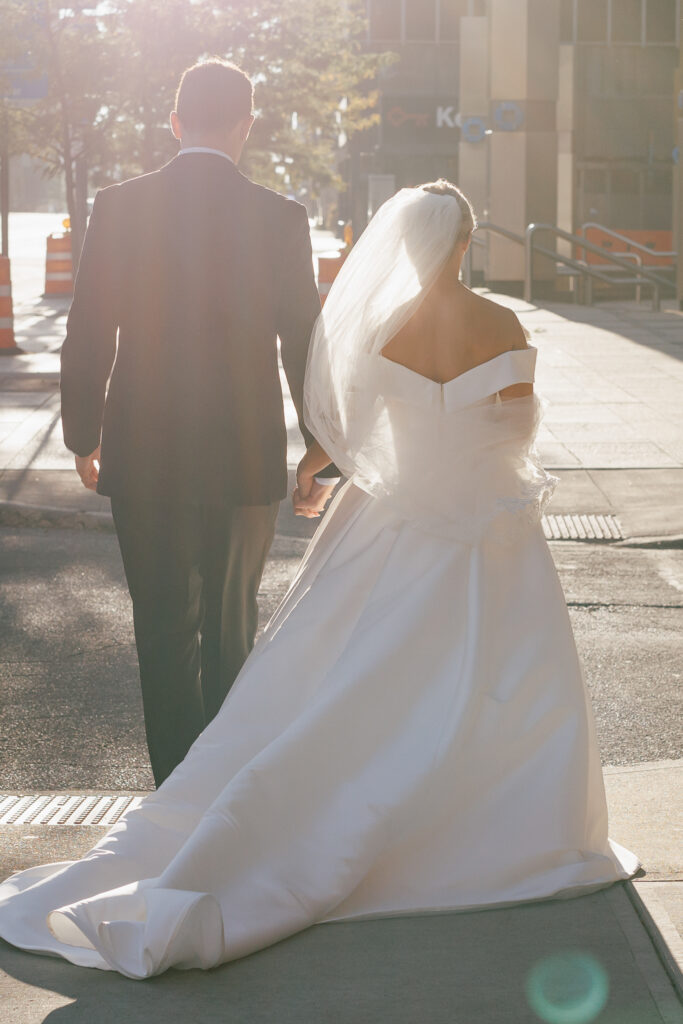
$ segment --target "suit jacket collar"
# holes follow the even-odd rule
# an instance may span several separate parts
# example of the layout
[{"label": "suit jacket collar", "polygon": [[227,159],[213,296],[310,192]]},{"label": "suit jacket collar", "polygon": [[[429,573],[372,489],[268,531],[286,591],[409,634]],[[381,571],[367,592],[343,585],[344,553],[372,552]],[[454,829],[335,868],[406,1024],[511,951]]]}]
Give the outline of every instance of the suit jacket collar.
[{"label": "suit jacket collar", "polygon": [[217,154],[198,152],[200,153],[187,153],[182,156],[179,152],[158,170],[163,172],[173,169],[176,170],[186,164],[193,167],[215,165],[219,163],[227,175],[237,174],[242,178],[247,179],[232,160],[222,158]]}]

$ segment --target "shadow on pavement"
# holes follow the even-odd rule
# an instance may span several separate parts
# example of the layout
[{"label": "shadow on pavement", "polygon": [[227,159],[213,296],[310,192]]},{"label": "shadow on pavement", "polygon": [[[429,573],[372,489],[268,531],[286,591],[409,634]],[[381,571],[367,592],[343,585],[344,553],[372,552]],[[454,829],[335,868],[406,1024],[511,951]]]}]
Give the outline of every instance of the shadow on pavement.
[{"label": "shadow on pavement", "polygon": [[635,303],[610,301],[589,306],[569,303],[543,302],[541,309],[555,312],[572,323],[585,323],[595,327],[603,326],[604,319],[609,318],[608,331],[643,346],[663,352],[679,360],[683,360],[683,312],[663,306],[659,312],[652,312],[648,300],[638,307]]},{"label": "shadow on pavement", "polygon": [[[3,1019],[19,1024],[83,1022],[141,1024],[151,1021],[252,1024],[536,1024],[539,1020],[611,1024],[662,1024],[659,1010],[603,890],[587,896],[470,913],[445,913],[318,925],[251,956],[210,971],[171,972],[140,984],[111,973],[74,967],[56,959],[36,957],[0,943],[0,967],[10,976],[0,981],[7,1010]],[[585,971],[585,963],[593,964],[593,973]]]}]

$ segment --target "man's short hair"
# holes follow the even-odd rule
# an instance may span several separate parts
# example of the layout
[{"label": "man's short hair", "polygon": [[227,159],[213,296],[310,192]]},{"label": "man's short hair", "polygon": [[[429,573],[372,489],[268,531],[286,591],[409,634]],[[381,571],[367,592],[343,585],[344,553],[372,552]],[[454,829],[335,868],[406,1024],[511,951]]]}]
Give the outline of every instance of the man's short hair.
[{"label": "man's short hair", "polygon": [[194,65],[185,70],[181,78],[176,95],[176,112],[184,130],[189,133],[211,133],[217,131],[230,131],[240,121],[251,115],[253,100],[253,85],[247,74],[234,64],[217,57]]}]

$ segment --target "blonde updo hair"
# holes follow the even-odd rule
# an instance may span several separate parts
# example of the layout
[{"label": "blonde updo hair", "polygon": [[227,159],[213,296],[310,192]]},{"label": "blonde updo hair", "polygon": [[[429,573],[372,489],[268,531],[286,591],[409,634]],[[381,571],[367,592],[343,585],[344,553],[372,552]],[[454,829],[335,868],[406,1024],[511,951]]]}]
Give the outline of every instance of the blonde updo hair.
[{"label": "blonde updo hair", "polygon": [[458,187],[446,179],[441,178],[434,182],[423,184],[418,187],[425,191],[437,195],[450,196],[457,200],[461,211],[461,222],[457,237],[454,244],[465,241],[477,225],[476,216],[469,200]]}]

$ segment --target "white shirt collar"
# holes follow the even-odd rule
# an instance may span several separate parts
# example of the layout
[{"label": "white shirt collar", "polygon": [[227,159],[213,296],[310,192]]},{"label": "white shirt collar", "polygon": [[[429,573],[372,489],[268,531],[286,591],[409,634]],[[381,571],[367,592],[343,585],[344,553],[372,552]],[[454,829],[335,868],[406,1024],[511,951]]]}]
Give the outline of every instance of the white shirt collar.
[{"label": "white shirt collar", "polygon": [[189,153],[207,153],[221,156],[228,160],[234,164],[234,160],[226,153],[224,151],[212,148],[199,146],[197,147],[184,147],[180,149],[178,155],[181,155]]}]

